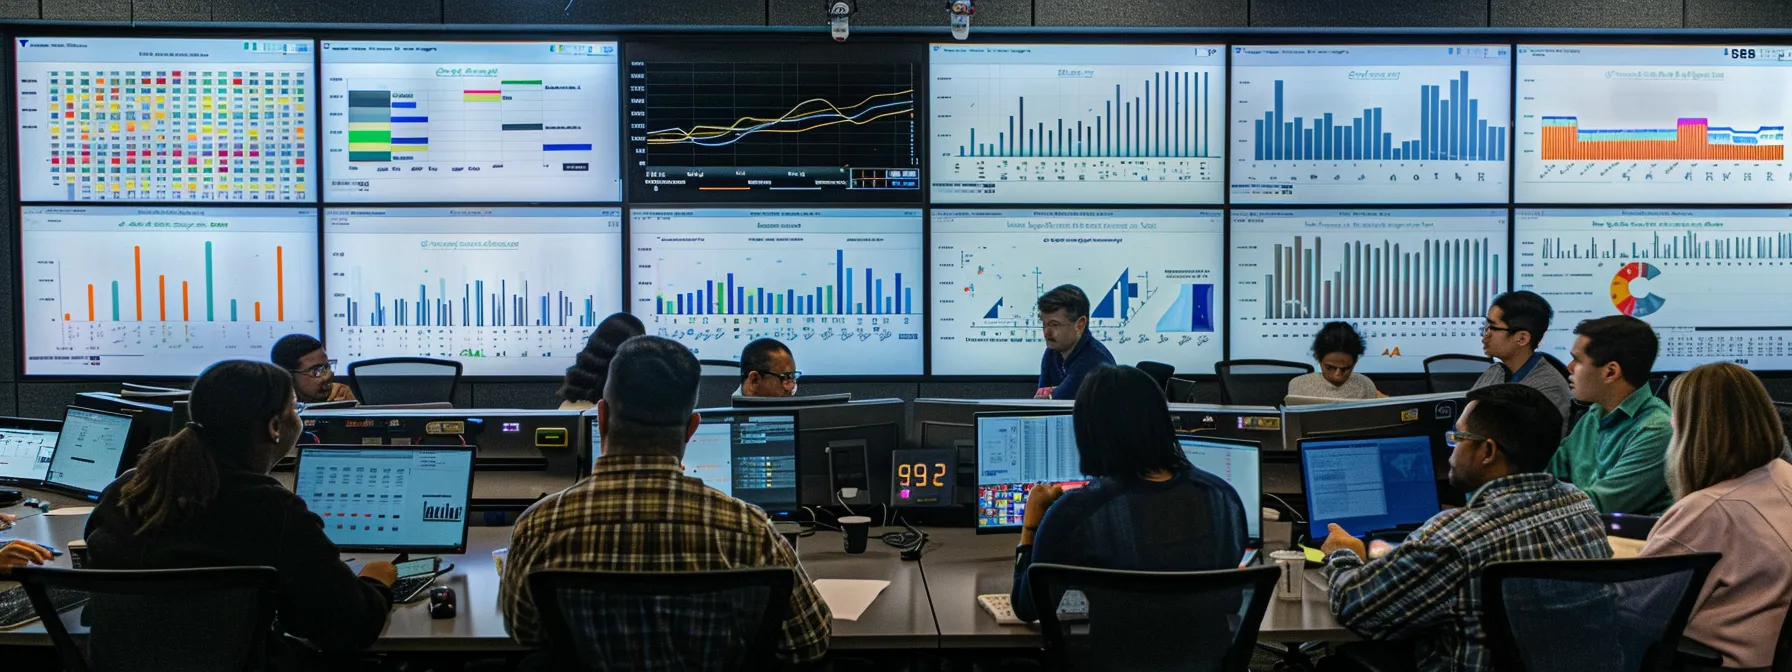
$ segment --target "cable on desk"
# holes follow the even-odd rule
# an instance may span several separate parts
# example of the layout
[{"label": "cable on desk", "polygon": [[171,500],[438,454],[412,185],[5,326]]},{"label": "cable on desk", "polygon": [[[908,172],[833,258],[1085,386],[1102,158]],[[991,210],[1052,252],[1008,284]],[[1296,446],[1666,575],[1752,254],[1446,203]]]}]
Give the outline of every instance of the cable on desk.
[{"label": "cable on desk", "polygon": [[1282,504],[1289,512],[1295,524],[1306,524],[1307,522],[1301,515],[1297,509],[1280,497],[1272,493],[1267,492],[1263,492],[1262,495],[1273,499]]}]

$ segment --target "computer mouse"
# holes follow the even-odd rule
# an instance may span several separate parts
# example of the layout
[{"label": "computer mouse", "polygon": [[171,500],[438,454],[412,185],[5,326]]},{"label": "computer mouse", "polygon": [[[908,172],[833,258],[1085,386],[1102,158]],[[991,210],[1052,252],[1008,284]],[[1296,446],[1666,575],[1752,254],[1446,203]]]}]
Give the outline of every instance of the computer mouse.
[{"label": "computer mouse", "polygon": [[22,502],[21,506],[37,509],[41,512],[47,513],[52,508],[50,503],[36,498],[28,498]]},{"label": "computer mouse", "polygon": [[429,612],[432,619],[447,619],[454,618],[456,614],[456,595],[454,590],[447,586],[438,586],[429,591]]}]

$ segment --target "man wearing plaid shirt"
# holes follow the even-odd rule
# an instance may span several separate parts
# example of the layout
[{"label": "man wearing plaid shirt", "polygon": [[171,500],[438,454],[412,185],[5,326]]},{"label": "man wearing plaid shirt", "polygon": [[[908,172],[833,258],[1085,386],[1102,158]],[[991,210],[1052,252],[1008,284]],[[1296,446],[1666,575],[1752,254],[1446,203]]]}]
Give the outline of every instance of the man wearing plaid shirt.
[{"label": "man wearing plaid shirt", "polygon": [[[827,653],[831,614],[800,566],[794,551],[773,529],[764,512],[685,475],[681,464],[686,442],[699,426],[700,416],[694,413],[700,370],[697,360],[681,343],[647,335],[628,340],[615,352],[598,412],[602,451],[589,478],[532,506],[516,523],[498,597],[508,631],[520,644],[545,646],[538,613],[526,579],[536,569],[557,569],[650,572],[685,572],[786,566],[795,570],[796,580],[778,648],[780,657],[790,663],[816,662]],[[639,660],[647,652],[687,651],[702,645],[704,633],[599,632],[595,634],[612,660]]]},{"label": "man wearing plaid shirt", "polygon": [[[1436,514],[1387,555],[1365,562],[1364,544],[1334,524],[1322,550],[1327,554],[1331,606],[1340,623],[1369,640],[1400,640],[1398,647],[1379,643],[1346,645],[1335,658],[1372,661],[1377,669],[1475,671],[1492,669],[1480,600],[1479,571],[1487,564],[1497,561],[1606,558],[1612,556],[1599,513],[1586,494],[1544,472],[1558,444],[1562,419],[1555,405],[1540,391],[1518,384],[1500,384],[1468,392],[1468,403],[1448,438],[1451,447],[1449,481],[1454,486],[1472,494],[1466,506]],[[1353,669],[1352,664],[1327,659],[1338,669]]]}]

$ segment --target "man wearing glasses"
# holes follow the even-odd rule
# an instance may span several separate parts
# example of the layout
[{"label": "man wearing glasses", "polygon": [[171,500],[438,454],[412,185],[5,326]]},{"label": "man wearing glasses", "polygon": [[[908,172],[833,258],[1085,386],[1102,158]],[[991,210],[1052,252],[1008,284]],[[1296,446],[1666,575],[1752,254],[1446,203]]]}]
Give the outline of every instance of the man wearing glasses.
[{"label": "man wearing glasses", "polygon": [[749,343],[743,350],[740,360],[741,366],[741,385],[735,396],[752,397],[789,397],[795,394],[801,373],[797,371],[792,353],[784,344],[774,339],[762,338]]},{"label": "man wearing glasses", "polygon": [[1471,389],[1506,383],[1521,384],[1541,391],[1557,408],[1564,419],[1562,435],[1568,434],[1573,395],[1566,377],[1566,366],[1540,351],[1541,343],[1553,316],[1553,309],[1544,298],[1533,292],[1520,290],[1506,293],[1497,297],[1487,311],[1481,337],[1483,352],[1498,361],[1483,373]]},{"label": "man wearing glasses", "polygon": [[332,369],[336,361],[330,359],[317,338],[303,334],[293,334],[282,338],[273,346],[270,361],[292,373],[295,395],[300,403],[316,403],[355,400],[354,396],[349,386],[334,382]]}]

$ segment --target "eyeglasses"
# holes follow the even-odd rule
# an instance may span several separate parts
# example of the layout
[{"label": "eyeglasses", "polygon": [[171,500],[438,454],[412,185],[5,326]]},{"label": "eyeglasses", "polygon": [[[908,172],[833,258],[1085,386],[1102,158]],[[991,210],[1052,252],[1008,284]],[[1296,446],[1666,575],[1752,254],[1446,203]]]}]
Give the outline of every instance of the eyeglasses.
[{"label": "eyeglasses", "polygon": [[1489,322],[1484,322],[1481,329],[1481,333],[1485,335],[1491,332],[1499,331],[1502,332],[1512,332],[1516,329],[1509,327],[1501,327]]},{"label": "eyeglasses", "polygon": [[1462,441],[1484,441],[1489,440],[1485,437],[1467,432],[1455,430],[1446,431],[1445,438],[1446,444],[1452,448]]},{"label": "eyeglasses", "polygon": [[290,373],[308,375],[312,377],[321,378],[326,372],[330,372],[338,360],[331,359],[326,363],[315,366],[308,369],[290,369]]},{"label": "eyeglasses", "polygon": [[763,375],[779,378],[785,385],[796,385],[802,375],[801,371],[794,371],[786,373],[782,373],[765,370],[756,371]]}]

